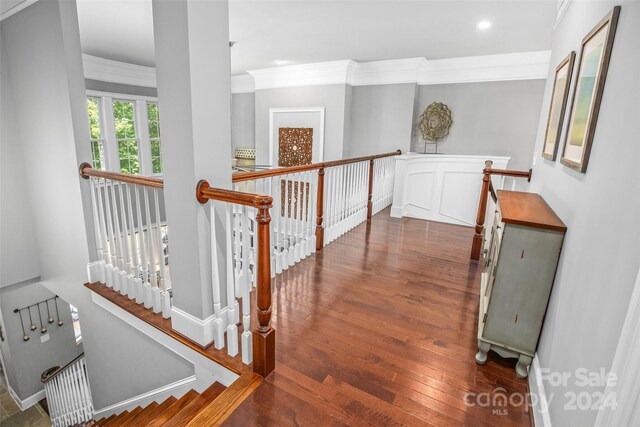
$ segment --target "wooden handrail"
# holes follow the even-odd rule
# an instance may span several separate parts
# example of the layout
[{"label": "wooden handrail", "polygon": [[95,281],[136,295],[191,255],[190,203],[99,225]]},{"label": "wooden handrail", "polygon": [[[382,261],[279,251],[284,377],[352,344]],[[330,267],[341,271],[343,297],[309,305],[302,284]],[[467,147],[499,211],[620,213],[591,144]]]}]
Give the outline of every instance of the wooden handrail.
[{"label": "wooden handrail", "polygon": [[483,173],[483,183],[478,208],[470,258],[473,260],[479,260],[482,250],[485,218],[489,193],[494,201],[497,202],[497,196],[491,181],[491,176],[495,175],[517,177],[526,178],[529,183],[532,175],[532,169],[525,171],[520,171],[501,169],[492,169],[493,162],[487,159]]},{"label": "wooden handrail", "polygon": [[[256,294],[258,324],[253,331],[253,371],[263,377],[268,376],[275,368],[275,331],[271,325],[271,258],[270,227],[271,217],[269,211],[272,206],[272,197],[268,196],[222,189],[212,188],[206,180],[200,180],[196,187],[196,198],[202,205],[209,200],[214,200],[254,207],[257,209],[256,218],[257,228],[256,232],[257,240],[257,296]],[[228,234],[233,230],[227,230]]]},{"label": "wooden handrail", "polygon": [[265,205],[272,205],[272,196],[260,195],[252,193],[248,193],[231,190],[222,189],[210,187],[209,183],[204,179],[199,181],[196,187],[196,199],[202,204],[206,203],[209,200],[214,200],[237,204],[258,208]]},{"label": "wooden handrail", "polygon": [[58,375],[78,360],[85,356],[83,352],[66,364],[64,366],[60,367],[49,368],[41,374],[41,381],[43,384],[48,382],[52,379]]},{"label": "wooden handrail", "polygon": [[79,167],[79,173],[82,178],[87,179],[90,177],[98,177],[132,184],[150,187],[160,189],[164,189],[164,184],[162,179],[158,178],[126,174],[102,170],[93,168],[91,164],[84,162]]},{"label": "wooden handrail", "polygon": [[370,161],[381,158],[399,155],[401,154],[401,150],[395,150],[397,151],[375,155],[352,158],[304,165],[251,172],[243,172],[234,174],[232,177],[233,182],[238,182],[276,176],[302,172],[312,170],[316,170],[365,161]]}]

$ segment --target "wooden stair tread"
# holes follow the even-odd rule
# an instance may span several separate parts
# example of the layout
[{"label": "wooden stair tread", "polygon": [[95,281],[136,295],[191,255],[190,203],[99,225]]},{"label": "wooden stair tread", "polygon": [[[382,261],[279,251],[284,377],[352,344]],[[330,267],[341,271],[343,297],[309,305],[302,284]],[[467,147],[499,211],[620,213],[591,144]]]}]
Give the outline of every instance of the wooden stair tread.
[{"label": "wooden stair tread", "polygon": [[104,426],[107,422],[111,421],[112,419],[116,417],[116,414],[112,414],[112,415],[108,417],[104,417],[97,421],[97,424],[95,424],[96,427],[100,426]]},{"label": "wooden stair tread", "polygon": [[161,313],[155,313],[125,296],[100,282],[85,283],[85,287],[106,299],[126,311],[165,333],[195,351],[223,366],[235,373],[241,375],[246,372],[252,372],[252,366],[243,364],[240,353],[234,357],[229,356],[225,349],[219,350],[212,345],[204,347],[175,331],[171,327],[171,320],[162,318]]},{"label": "wooden stair tread", "polygon": [[153,410],[154,409],[159,405],[158,403],[154,401],[145,407],[136,415],[132,417],[128,417],[130,418],[125,422],[120,425],[120,427],[123,427],[133,425],[132,422],[135,422],[135,420],[138,420],[140,416],[142,416],[149,411]]},{"label": "wooden stair tread", "polygon": [[105,424],[105,427],[120,427],[130,419],[134,417],[144,409],[138,406],[130,412],[126,411],[124,413],[117,416],[110,422]]},{"label": "wooden stair tread", "polygon": [[147,424],[148,427],[160,427],[165,425],[165,423],[178,413],[192,401],[199,396],[199,393],[194,390],[191,390],[184,395],[161,413],[158,415]]},{"label": "wooden stair tread", "polygon": [[262,377],[253,373],[244,374],[222,392],[218,397],[200,410],[192,420],[188,422],[187,427],[202,427],[217,426],[221,424],[263,381]]},{"label": "wooden stair tread", "polygon": [[200,411],[203,408],[219,396],[226,388],[226,387],[219,383],[216,382],[201,393],[198,397],[193,400],[174,416],[163,425],[166,427],[182,427],[187,425]]},{"label": "wooden stair tread", "polygon": [[154,406],[150,405],[142,412],[121,427],[131,427],[141,425],[147,425],[149,421],[153,420],[157,416],[178,400],[172,396],[159,404],[155,402]]}]

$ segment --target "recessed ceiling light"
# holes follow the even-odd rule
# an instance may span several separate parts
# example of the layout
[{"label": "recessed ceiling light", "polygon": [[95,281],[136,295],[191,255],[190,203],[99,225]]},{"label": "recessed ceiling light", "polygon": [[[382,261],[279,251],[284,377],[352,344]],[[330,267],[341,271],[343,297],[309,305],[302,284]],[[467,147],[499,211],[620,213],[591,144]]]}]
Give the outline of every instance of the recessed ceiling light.
[{"label": "recessed ceiling light", "polygon": [[477,24],[477,28],[481,30],[485,30],[491,27],[492,25],[492,23],[490,21],[484,20],[482,21],[481,21]]},{"label": "recessed ceiling light", "polygon": [[289,63],[291,61],[284,59],[274,59],[273,63],[274,62],[277,65],[285,65]]}]

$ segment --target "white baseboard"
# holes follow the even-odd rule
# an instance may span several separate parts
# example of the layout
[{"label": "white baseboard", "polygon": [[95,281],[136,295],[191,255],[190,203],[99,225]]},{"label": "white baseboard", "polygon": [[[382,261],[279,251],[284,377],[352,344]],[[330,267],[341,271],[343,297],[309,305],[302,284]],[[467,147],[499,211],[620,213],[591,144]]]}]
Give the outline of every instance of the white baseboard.
[{"label": "white baseboard", "polygon": [[532,407],[534,422],[534,427],[552,427],[549,411],[549,402],[547,398],[542,377],[542,373],[537,354],[536,354],[530,367],[528,376],[529,390],[532,397]]},{"label": "white baseboard", "polygon": [[178,398],[193,388],[196,381],[196,375],[191,376],[175,382],[139,395],[130,398],[125,400],[98,410],[94,410],[94,419],[98,419],[109,416],[113,414],[118,414],[126,410],[130,410],[139,406],[144,408],[154,401],[160,403],[171,396]]},{"label": "white baseboard", "polygon": [[8,389],[9,393],[18,406],[20,407],[21,411],[24,411],[37,403],[46,397],[44,389],[41,390],[29,397],[25,399],[20,399],[19,397],[11,387],[9,384]]},{"label": "white baseboard", "polygon": [[[202,346],[206,346],[214,341],[215,331],[215,318],[213,314],[205,319],[199,319],[188,313],[183,311],[176,307],[172,307],[171,312],[172,328],[187,337],[193,340]],[[221,328],[224,332],[228,325],[227,307],[221,309]]]}]

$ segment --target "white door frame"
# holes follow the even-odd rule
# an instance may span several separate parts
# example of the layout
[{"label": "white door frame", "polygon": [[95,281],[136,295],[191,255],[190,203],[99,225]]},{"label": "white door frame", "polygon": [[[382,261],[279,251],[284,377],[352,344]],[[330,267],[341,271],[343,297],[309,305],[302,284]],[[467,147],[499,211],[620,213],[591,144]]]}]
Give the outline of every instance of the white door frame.
[{"label": "white door frame", "polygon": [[325,117],[325,107],[300,107],[296,108],[269,108],[269,165],[274,166],[274,113],[295,113],[314,112],[320,114],[320,119],[319,152],[319,157],[318,162],[322,162],[324,158],[324,139]]},{"label": "white door frame", "polygon": [[629,305],[614,357],[610,372],[617,376],[617,383],[611,386],[607,383],[603,402],[615,401],[618,407],[613,409],[609,406],[599,410],[594,426],[611,426],[638,425],[639,421],[636,405],[640,397],[640,357],[640,269],[639,269]]}]

